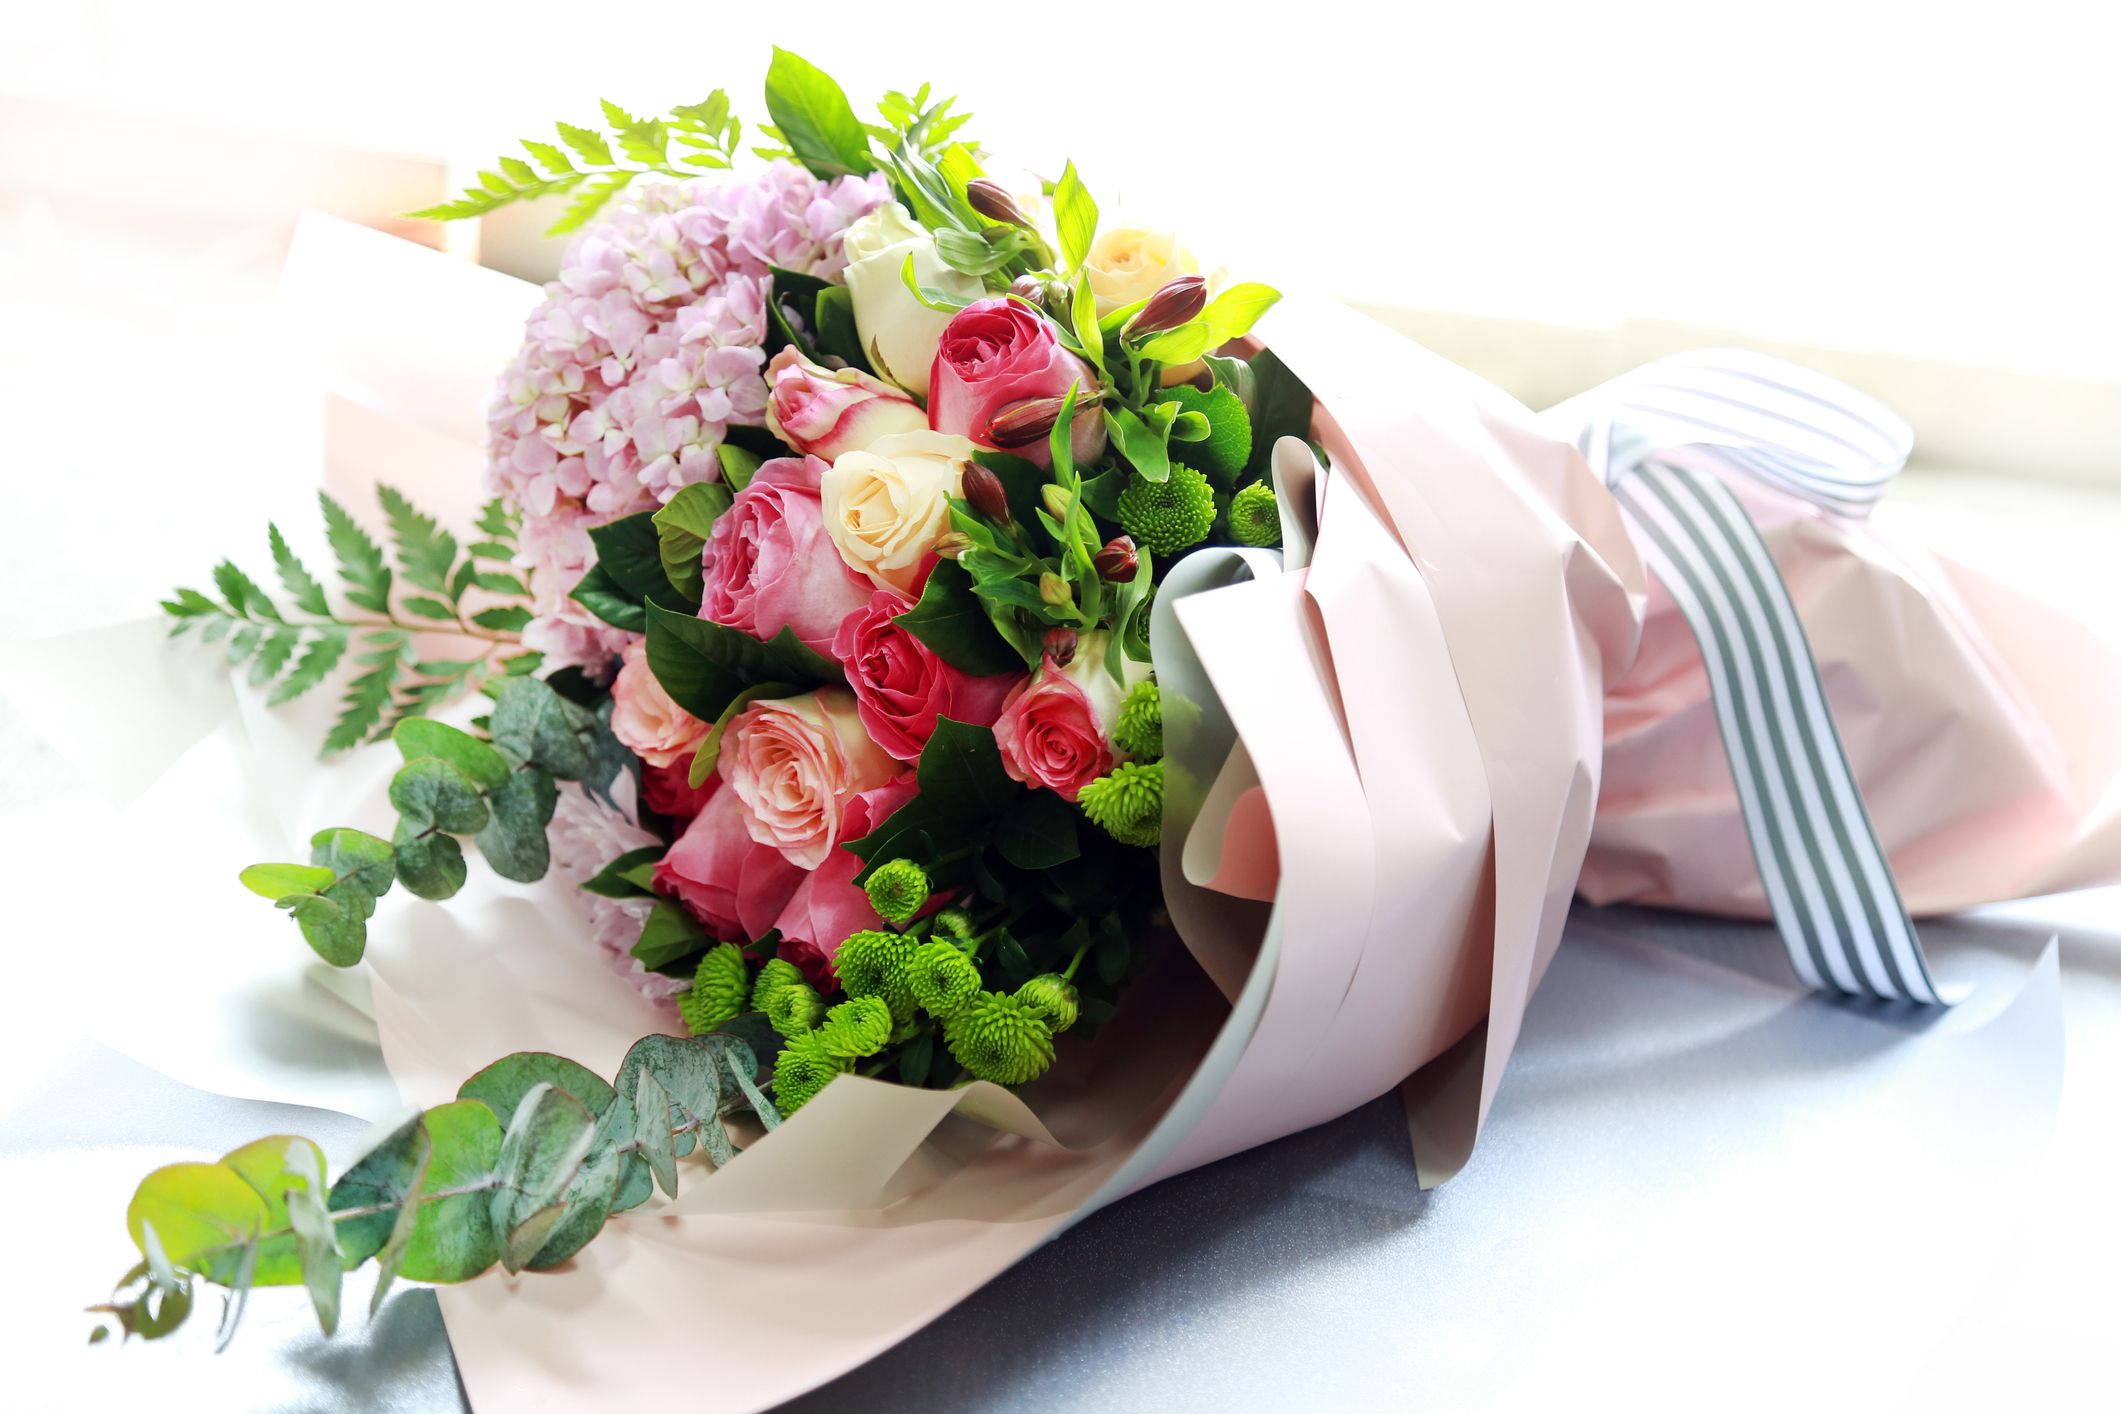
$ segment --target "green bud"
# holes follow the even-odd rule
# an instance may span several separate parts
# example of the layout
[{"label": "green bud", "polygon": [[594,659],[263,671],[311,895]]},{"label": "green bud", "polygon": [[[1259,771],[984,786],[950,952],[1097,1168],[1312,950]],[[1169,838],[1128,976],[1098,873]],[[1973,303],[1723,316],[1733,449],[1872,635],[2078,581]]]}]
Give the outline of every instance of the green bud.
[{"label": "green bud", "polygon": [[691,988],[678,998],[679,1010],[689,1032],[694,1035],[704,1035],[716,1030],[744,1011],[750,987],[749,967],[740,949],[730,943],[720,943],[699,961]]},{"label": "green bud", "polygon": [[1068,1030],[1079,1017],[1079,992],[1071,981],[1057,974],[1048,973],[1031,978],[1019,987],[1015,993],[1016,999],[1042,1016],[1049,1030],[1055,1034]]},{"label": "green bud", "polygon": [[1041,574],[1039,582],[1039,594],[1044,603],[1059,608],[1071,608],[1075,605],[1072,590],[1062,576],[1049,571]]},{"label": "green bud", "polygon": [[784,1036],[793,1038],[808,1034],[825,1013],[824,1003],[814,988],[802,981],[784,986],[776,992],[766,1010],[768,1022]]},{"label": "green bud", "polygon": [[1074,499],[1070,492],[1056,484],[1048,483],[1042,487],[1041,492],[1043,503],[1048,513],[1057,521],[1065,521]]},{"label": "green bud", "polygon": [[881,918],[895,926],[903,926],[918,914],[930,898],[931,884],[925,870],[915,860],[900,858],[883,863],[871,874],[865,888],[871,906]]},{"label": "green bud", "polygon": [[1164,767],[1161,761],[1146,764],[1130,762],[1121,764],[1110,774],[1092,781],[1082,788],[1078,801],[1087,817],[1120,843],[1148,848],[1160,843]]},{"label": "green bud", "polygon": [[1136,758],[1153,759],[1164,754],[1163,722],[1160,689],[1152,679],[1135,684],[1123,700],[1111,731],[1112,743]]}]

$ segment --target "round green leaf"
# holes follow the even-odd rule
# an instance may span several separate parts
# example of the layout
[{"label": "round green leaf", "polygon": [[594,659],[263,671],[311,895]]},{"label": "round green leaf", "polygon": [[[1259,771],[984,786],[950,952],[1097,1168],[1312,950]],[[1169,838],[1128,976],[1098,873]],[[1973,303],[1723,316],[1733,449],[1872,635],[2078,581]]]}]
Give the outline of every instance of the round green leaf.
[{"label": "round green leaf", "polygon": [[489,820],[489,811],[478,784],[467,774],[444,759],[430,756],[409,762],[393,777],[388,795],[403,824],[420,833],[434,827],[453,835],[475,835]]},{"label": "round green leaf", "polygon": [[232,1265],[233,1254],[265,1228],[270,1214],[256,1190],[232,1169],[217,1163],[181,1163],[151,1172],[139,1186],[127,1210],[128,1231],[144,1255],[148,1249],[142,1227],[151,1223],[163,1251],[172,1264],[208,1271],[218,1259]]},{"label": "round green leaf", "polygon": [[481,1185],[490,1180],[500,1155],[503,1128],[491,1109],[474,1100],[461,1100],[427,1110],[423,1120],[432,1145],[423,1191],[427,1194],[454,1194],[447,1197],[427,1197],[422,1201],[399,1271],[408,1278],[434,1282],[457,1282],[476,1277],[500,1258],[488,1213],[489,1195]]},{"label": "round green leaf", "polygon": [[426,718],[412,717],[399,722],[392,732],[393,740],[408,763],[427,757],[438,758],[455,767],[482,789],[490,791],[499,789],[509,777],[509,763],[494,747],[453,726]]},{"label": "round green leaf", "polygon": [[401,822],[396,850],[396,871],[399,879],[414,895],[431,900],[447,899],[461,889],[467,877],[467,869],[460,845],[452,835],[440,833],[422,836],[410,835]]},{"label": "round green leaf", "polygon": [[315,866],[283,863],[260,863],[241,870],[239,880],[244,886],[264,898],[276,900],[293,895],[319,892],[336,882],[337,876],[332,870]]}]

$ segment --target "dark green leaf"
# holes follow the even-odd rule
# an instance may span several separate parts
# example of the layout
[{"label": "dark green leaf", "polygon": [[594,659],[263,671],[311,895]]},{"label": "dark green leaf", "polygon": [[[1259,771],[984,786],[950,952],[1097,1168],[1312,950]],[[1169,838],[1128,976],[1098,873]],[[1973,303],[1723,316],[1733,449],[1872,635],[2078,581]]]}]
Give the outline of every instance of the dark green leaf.
[{"label": "dark green leaf", "polygon": [[802,644],[787,627],[765,644],[739,631],[650,604],[647,622],[647,661],[661,685],[681,707],[703,720],[714,721],[740,692],[758,683],[775,682],[815,685],[844,680],[836,664]]},{"label": "dark green leaf", "polygon": [[354,605],[377,613],[388,613],[392,576],[377,545],[340,504],[326,493],[319,491],[319,500],[326,526],[327,537],[347,586],[346,597]]},{"label": "dark green leaf", "polygon": [[639,633],[645,631],[646,609],[643,600],[623,589],[611,578],[601,564],[591,566],[569,595],[603,621],[628,632]]},{"label": "dark green leaf", "polygon": [[351,967],[359,962],[365,950],[366,917],[356,910],[329,897],[319,895],[291,896],[283,901],[300,927],[305,939],[321,959],[336,967]]},{"label": "dark green leaf", "polygon": [[449,761],[438,756],[424,756],[409,761],[395,774],[389,788],[389,799],[401,818],[401,827],[416,832],[436,829],[455,835],[475,834],[484,828],[491,816],[478,782]]},{"label": "dark green leaf", "polygon": [[509,763],[493,746],[447,724],[423,718],[413,718],[399,723],[393,731],[393,740],[408,764],[422,757],[437,757],[458,769],[481,790],[495,791],[506,783],[512,773]]},{"label": "dark green leaf", "polygon": [[496,702],[489,732],[497,749],[518,764],[535,765],[562,779],[582,779],[592,766],[590,754],[577,732],[577,724],[588,717],[563,699],[544,681],[528,678],[511,678],[495,686]]},{"label": "dark green leaf", "polygon": [[441,833],[418,835],[410,833],[401,822],[396,839],[395,866],[398,879],[409,891],[422,898],[440,900],[452,897],[462,888],[468,873],[460,845],[454,836]]},{"label": "dark green leaf", "polygon": [[702,926],[685,910],[669,900],[658,899],[651,910],[639,938],[630,951],[649,970],[661,968],[705,950],[711,941]]},{"label": "dark green leaf", "polygon": [[1018,868],[1035,871],[1050,869],[1080,856],[1075,810],[1051,791],[1029,791],[1003,815],[994,843],[1004,859]]},{"label": "dark green leaf", "polygon": [[660,860],[666,851],[662,844],[652,844],[626,852],[610,862],[581,886],[584,890],[611,898],[654,897],[653,890],[631,880],[627,876],[642,865],[652,865]]},{"label": "dark green leaf", "polygon": [[657,532],[661,567],[669,584],[686,603],[698,604],[703,583],[702,554],[714,522],[732,504],[732,492],[720,484],[700,482],[686,486],[667,504],[651,516]]},{"label": "dark green leaf", "polygon": [[942,559],[933,567],[918,604],[893,620],[919,639],[947,663],[961,671],[978,676],[1024,671],[1026,663],[993,627],[986,607],[972,591],[970,576],[955,562]]},{"label": "dark green leaf", "polygon": [[337,1242],[348,1265],[361,1263],[380,1250],[394,1227],[397,1210],[418,1181],[433,1145],[418,1112],[372,1130],[361,1151],[331,1188],[327,1205],[334,1214],[348,1214],[337,1219]]},{"label": "dark green leaf", "polygon": [[517,1106],[504,1134],[488,1216],[500,1241],[502,1263],[510,1272],[520,1271],[537,1255],[564,1215],[564,1197],[587,1155],[596,1128],[593,1116],[580,1101],[545,1082],[533,1085]]},{"label": "dark green leaf", "polygon": [[493,869],[504,878],[527,883],[543,878],[551,862],[546,829],[556,805],[557,791],[551,776],[535,768],[527,767],[508,776],[502,787],[491,794],[491,822],[476,837],[481,852]]},{"label": "dark green leaf", "polygon": [[665,603],[677,602],[664,568],[654,512],[643,511],[589,530],[589,535],[596,550],[597,564],[620,590],[636,599],[650,599]]},{"label": "dark green leaf", "polygon": [[433,518],[419,511],[399,492],[390,486],[378,484],[378,499],[385,513],[401,570],[408,581],[417,586],[441,593],[447,593],[450,572],[456,560],[457,548],[454,537],[442,530]]},{"label": "dark green leaf", "polygon": [[372,899],[388,890],[394,879],[394,852],[391,843],[371,834],[342,827],[319,831],[311,839],[312,864],[329,869],[342,881],[342,887],[361,890]]},{"label": "dark green leaf", "polygon": [[277,572],[281,582],[296,607],[318,617],[329,617],[330,609],[324,588],[310,573],[290,548],[276,525],[268,524],[268,537]]}]

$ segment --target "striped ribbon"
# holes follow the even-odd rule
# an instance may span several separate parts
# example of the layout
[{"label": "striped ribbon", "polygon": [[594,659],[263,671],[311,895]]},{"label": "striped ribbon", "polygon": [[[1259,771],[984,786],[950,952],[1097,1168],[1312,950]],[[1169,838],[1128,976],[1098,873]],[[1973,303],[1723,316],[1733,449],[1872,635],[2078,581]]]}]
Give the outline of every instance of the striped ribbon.
[{"label": "striped ribbon", "polygon": [[1648,564],[1688,621],[1706,664],[1712,700],[1750,842],[1774,919],[1796,970],[1808,985],[1860,996],[1938,1004],[1949,1000],[1934,982],[1839,739],[1810,648],[1786,586],[1754,524],[1728,486],[1732,477],[1751,477],[1841,515],[1865,516],[1904,464],[1912,439],[1905,422],[1854,390],[1779,360],[1735,351],[1712,351],[1659,360],[1566,405],[1568,416],[1583,418],[1579,445],[1613,490]]}]

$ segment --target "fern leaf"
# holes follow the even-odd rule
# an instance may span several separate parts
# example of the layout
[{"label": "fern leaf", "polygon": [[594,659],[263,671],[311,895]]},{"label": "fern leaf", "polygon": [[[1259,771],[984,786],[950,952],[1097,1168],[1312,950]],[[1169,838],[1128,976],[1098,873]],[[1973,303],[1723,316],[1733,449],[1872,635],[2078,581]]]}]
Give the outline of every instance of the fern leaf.
[{"label": "fern leaf", "polygon": [[232,613],[239,617],[278,622],[281,616],[268,595],[243,571],[231,561],[224,560],[214,567],[213,577]]},{"label": "fern leaf", "polygon": [[433,518],[420,511],[401,493],[386,485],[378,485],[377,494],[386,516],[397,559],[406,579],[417,587],[448,593],[448,578],[458,549],[454,537],[442,530]]},{"label": "fern leaf", "polygon": [[388,613],[392,575],[377,544],[329,494],[319,491],[319,499],[326,525],[327,539],[337,560],[342,577],[347,583],[346,597],[353,604],[377,613]]},{"label": "fern leaf", "polygon": [[266,633],[260,641],[252,665],[250,680],[253,685],[262,685],[274,679],[290,660],[302,637],[301,630],[294,628],[277,628]]},{"label": "fern leaf", "polygon": [[604,138],[594,130],[562,122],[556,124],[557,131],[565,144],[587,163],[597,167],[610,167],[613,163],[612,153]]},{"label": "fern leaf", "polygon": [[269,542],[279,579],[297,608],[320,617],[329,617],[330,611],[325,590],[290,548],[276,525],[268,525]]},{"label": "fern leaf", "polygon": [[337,665],[347,650],[349,637],[342,629],[326,632],[311,640],[290,672],[275,687],[268,699],[269,705],[278,705],[303,694],[318,686]]},{"label": "fern leaf", "polygon": [[533,140],[522,140],[521,145],[544,170],[555,177],[573,173],[575,170],[571,161],[559,148],[550,143]]}]

